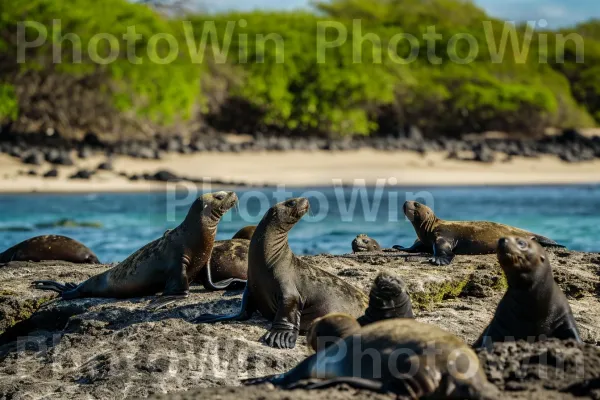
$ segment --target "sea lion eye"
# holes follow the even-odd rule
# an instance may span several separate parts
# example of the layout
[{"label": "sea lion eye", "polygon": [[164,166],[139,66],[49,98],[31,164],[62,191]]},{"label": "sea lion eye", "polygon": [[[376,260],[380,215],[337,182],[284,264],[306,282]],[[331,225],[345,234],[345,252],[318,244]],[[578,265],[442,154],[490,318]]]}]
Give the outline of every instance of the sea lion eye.
[{"label": "sea lion eye", "polygon": [[224,199],[224,195],[220,194],[218,194],[214,196],[215,198],[215,199],[219,200],[219,201]]},{"label": "sea lion eye", "polygon": [[518,239],[517,242],[518,246],[523,249],[527,247],[527,243],[523,240],[522,239]]},{"label": "sea lion eye", "polygon": [[287,208],[288,207],[295,207],[297,203],[295,200],[291,200],[286,203]]}]

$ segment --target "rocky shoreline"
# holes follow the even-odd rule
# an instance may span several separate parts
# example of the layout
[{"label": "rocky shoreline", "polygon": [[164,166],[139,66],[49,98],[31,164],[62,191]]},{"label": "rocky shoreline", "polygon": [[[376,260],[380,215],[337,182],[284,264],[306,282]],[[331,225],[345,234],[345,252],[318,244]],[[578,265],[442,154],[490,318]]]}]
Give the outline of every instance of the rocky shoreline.
[{"label": "rocky shoreline", "polygon": [[[507,163],[515,158],[532,159],[549,156],[558,158],[563,162],[573,164],[600,159],[600,136],[586,136],[575,130],[565,130],[561,134],[534,139],[494,138],[472,138],[460,139],[444,138],[432,139],[426,138],[417,130],[413,130],[405,137],[380,137],[337,139],[252,136],[208,135],[189,140],[179,136],[158,137],[153,141],[134,141],[108,144],[102,142],[92,133],[79,142],[63,140],[55,134],[48,136],[0,135],[0,152],[19,160],[26,169],[19,171],[22,175],[52,180],[58,177],[60,168],[69,167],[75,168],[68,176],[69,180],[89,180],[99,173],[111,172],[129,181],[166,182],[185,181],[198,184],[206,183],[206,179],[175,173],[171,170],[158,168],[151,172],[137,173],[129,171],[118,171],[114,166],[114,159],[123,156],[141,160],[162,160],[168,156],[180,154],[187,155],[213,153],[246,154],[264,152],[284,152],[288,151],[311,152],[322,151],[336,153],[371,149],[388,153],[399,152],[415,153],[423,157],[430,153],[445,154],[446,160],[486,164]],[[210,183],[242,187],[254,185],[235,179],[213,179]],[[104,158],[95,165],[82,168],[79,164],[100,155]],[[44,164],[46,169],[39,170]]]},{"label": "rocky shoreline", "polygon": [[[0,268],[0,375],[0,398],[120,398],[167,394],[179,398],[202,398],[305,399],[316,394],[302,390],[283,392],[268,386],[240,387],[240,379],[284,372],[309,355],[303,336],[294,350],[271,349],[258,341],[270,324],[257,315],[248,322],[208,325],[199,325],[188,322],[199,314],[231,312],[239,307],[241,291],[208,292],[196,285],[189,298],[165,310],[153,313],[144,309],[150,298],[122,300],[108,299],[53,300],[54,295],[31,290],[28,283],[35,279],[55,279],[61,281],[80,281],[111,266],[79,265],[58,262],[10,263]],[[522,343],[497,345],[492,353],[479,353],[489,379],[500,391],[500,398],[562,399],[577,396],[597,399],[600,374],[600,336],[600,255],[558,249],[549,252],[556,280],[568,296],[585,344],[553,341],[535,344]],[[326,255],[303,257],[307,262],[314,263],[367,291],[378,272],[385,271],[397,274],[407,282],[418,320],[438,325],[471,344],[490,320],[506,285],[494,256],[458,256],[451,267],[434,267],[427,264],[425,255],[367,253],[359,255],[332,256]],[[390,398],[379,394],[338,387],[319,394],[328,398],[343,399],[359,396],[367,398]]]}]

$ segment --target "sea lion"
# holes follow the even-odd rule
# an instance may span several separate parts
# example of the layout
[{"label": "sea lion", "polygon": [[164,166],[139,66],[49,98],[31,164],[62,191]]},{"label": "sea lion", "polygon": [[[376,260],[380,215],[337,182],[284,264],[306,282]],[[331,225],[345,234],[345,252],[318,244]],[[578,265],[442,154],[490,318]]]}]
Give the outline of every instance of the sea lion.
[{"label": "sea lion", "polygon": [[332,343],[337,339],[343,338],[355,332],[362,326],[387,319],[402,318],[414,318],[411,300],[407,291],[406,285],[398,276],[383,272],[378,274],[373,283],[369,295],[369,304],[364,315],[357,319],[346,314],[335,313],[329,314],[314,321],[307,335],[307,343],[316,351]]},{"label": "sea lion", "polygon": [[315,319],[311,325],[307,333],[307,345],[316,352],[321,351],[334,342],[344,338],[360,330],[361,326],[355,317],[342,313],[331,313],[322,317]]},{"label": "sea lion", "polygon": [[392,319],[374,323],[363,327],[353,334],[331,345],[307,358],[290,371],[283,374],[245,381],[246,384],[258,384],[268,382],[286,389],[300,388],[307,389],[317,389],[343,383],[354,387],[392,393],[415,399],[423,397],[432,398],[479,399],[494,389],[490,385],[474,351],[456,336],[437,327],[410,319]]},{"label": "sea lion", "polygon": [[277,204],[269,209],[259,224],[251,240],[248,257],[248,280],[242,301],[241,312],[228,315],[202,315],[195,322],[213,322],[249,319],[255,311],[273,322],[270,330],[263,338],[269,346],[281,348],[294,348],[299,331],[306,331],[312,322],[317,318],[332,312],[346,313],[356,317],[362,315],[367,305],[367,296],[361,291],[333,274],[307,263],[293,254],[288,243],[288,234],[291,229],[309,210],[309,201],[305,198],[293,198]]},{"label": "sea lion", "polygon": [[250,226],[246,226],[238,231],[232,238],[233,239],[245,239],[250,240],[256,229],[256,226],[252,225],[248,225]]},{"label": "sea lion", "polygon": [[380,251],[381,247],[376,240],[371,238],[365,234],[358,234],[352,242],[352,249],[354,253],[362,252],[375,251]]},{"label": "sea lion", "polygon": [[205,268],[202,269],[198,276],[198,281],[208,290],[223,290],[228,289],[243,288],[247,280],[249,240],[245,239],[232,239],[230,240],[216,241],[214,245],[211,257]]},{"label": "sea lion", "polygon": [[250,240],[257,226],[247,226],[237,231],[231,240],[226,240],[216,241],[214,245],[210,260],[206,267],[201,270],[198,281],[208,290],[222,290],[243,288],[247,280],[248,251]]},{"label": "sea lion", "polygon": [[383,272],[378,274],[374,281],[369,294],[369,304],[364,314],[357,320],[361,325],[365,325],[382,320],[396,318],[414,318],[411,300],[407,290],[406,284],[398,276]]},{"label": "sea lion", "polygon": [[203,195],[194,201],[184,221],[176,228],[168,231],[160,238],[144,246],[116,266],[77,285],[73,284],[62,285],[52,281],[33,281],[34,288],[45,290],[52,290],[60,293],[62,299],[70,299],[86,297],[98,297],[127,298],[153,295],[162,290],[162,296],[149,305],[151,309],[158,309],[188,295],[189,284],[206,264],[211,253],[218,224],[223,214],[236,204],[237,198],[236,193],[220,191]]},{"label": "sea lion", "polygon": [[577,326],[567,299],[562,291],[553,278],[552,269],[546,253],[537,241],[515,237],[499,239],[497,251],[498,259],[506,277],[508,285],[508,289],[499,304],[492,320],[479,339],[475,343],[474,347],[487,347],[496,342],[523,340],[539,340],[543,338],[573,339],[581,341]]},{"label": "sea lion", "polygon": [[99,264],[100,262],[97,256],[87,247],[81,243],[68,237],[59,235],[44,235],[31,238],[17,244],[1,253],[0,254],[0,263],[7,263],[11,261],[32,261],[37,262],[47,260],[58,260],[76,263]]},{"label": "sea lion", "polygon": [[418,237],[417,241],[409,248],[394,245],[395,249],[413,253],[420,252],[432,253],[431,263],[437,265],[449,265],[457,254],[495,254],[498,241],[501,237],[512,236],[526,237],[534,239],[544,246],[564,247],[550,239],[521,229],[498,223],[485,221],[445,221],[438,218],[430,208],[415,201],[405,201],[404,206],[404,213],[412,224]]}]

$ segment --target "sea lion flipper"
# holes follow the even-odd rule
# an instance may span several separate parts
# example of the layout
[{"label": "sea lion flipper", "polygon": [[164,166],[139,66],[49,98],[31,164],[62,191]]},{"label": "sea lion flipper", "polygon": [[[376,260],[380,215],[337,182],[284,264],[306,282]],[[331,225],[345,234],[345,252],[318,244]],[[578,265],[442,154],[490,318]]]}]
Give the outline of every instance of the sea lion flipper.
[{"label": "sea lion flipper", "polygon": [[418,239],[416,239],[412,246],[408,248],[399,245],[395,245],[391,248],[398,250],[409,253],[423,253],[421,252],[430,253],[432,251],[430,247],[425,245],[425,244]]},{"label": "sea lion flipper", "polygon": [[534,235],[530,237],[530,239],[536,241],[543,247],[545,247],[566,248],[566,246],[560,244],[546,237],[539,235]]},{"label": "sea lion flipper", "polygon": [[430,263],[440,266],[447,265],[451,263],[455,256],[453,252],[453,246],[451,242],[443,237],[437,237],[434,246],[434,251],[433,253],[434,257],[430,259]]},{"label": "sea lion flipper", "polygon": [[300,321],[303,304],[297,295],[287,294],[281,294],[279,300],[276,314],[270,331],[265,334],[263,338],[266,343],[271,347],[282,348],[294,348],[300,327]]},{"label": "sea lion flipper", "polygon": [[45,280],[39,281],[33,281],[31,285],[35,289],[49,291],[53,291],[60,294],[62,299],[68,300],[69,299],[79,298],[81,295],[79,291],[77,290],[79,286],[78,284],[72,282],[68,282],[64,284],[55,281]]},{"label": "sea lion flipper", "polygon": [[557,338],[561,340],[573,339],[580,343],[582,342],[578,329],[574,321],[567,321],[567,324],[562,324],[552,333],[551,337]]},{"label": "sea lion flipper", "polygon": [[176,295],[163,295],[159,296],[151,301],[145,308],[149,311],[156,311],[165,307],[181,299],[188,297],[189,293],[183,293]]},{"label": "sea lion flipper", "polygon": [[241,310],[237,313],[219,315],[213,314],[204,314],[192,320],[192,322],[197,323],[211,323],[229,321],[244,321],[250,319],[254,313],[256,309],[252,302],[248,289],[247,287],[243,294],[242,301]]},{"label": "sea lion flipper", "polygon": [[210,260],[205,267],[201,270],[199,279],[205,289],[214,291],[221,290],[236,288],[240,286],[245,285],[247,281],[245,280],[233,277],[216,282],[213,282],[211,269],[211,265]]},{"label": "sea lion flipper", "polygon": [[299,381],[285,387],[288,390],[293,390],[297,389],[308,390],[324,389],[338,385],[345,384],[356,389],[364,389],[377,392],[384,392],[384,386],[382,382],[358,377],[337,377],[325,380],[312,379],[304,381]]}]

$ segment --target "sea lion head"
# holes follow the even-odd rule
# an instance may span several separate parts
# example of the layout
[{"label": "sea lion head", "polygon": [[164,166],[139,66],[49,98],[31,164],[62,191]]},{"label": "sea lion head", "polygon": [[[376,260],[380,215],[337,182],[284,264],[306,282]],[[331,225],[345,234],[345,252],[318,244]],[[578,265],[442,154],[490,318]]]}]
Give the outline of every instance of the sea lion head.
[{"label": "sea lion head", "polygon": [[373,283],[369,295],[369,304],[364,316],[360,317],[359,322],[363,325],[378,321],[395,318],[414,318],[411,300],[405,282],[399,277],[389,273],[383,272],[378,274]]},{"label": "sea lion head", "polygon": [[543,268],[548,262],[546,253],[538,242],[531,239],[519,237],[504,237],[499,240],[497,248],[497,256],[500,264],[507,278],[509,285],[516,279],[520,281],[533,282],[537,277],[546,272],[550,268]]},{"label": "sea lion head", "polygon": [[310,207],[309,202],[307,198],[292,198],[285,201],[278,203],[271,208],[265,217],[270,225],[272,222],[286,231],[290,230],[308,211]]},{"label": "sea lion head", "polygon": [[403,210],[405,215],[415,228],[417,231],[424,224],[431,223],[437,219],[432,209],[425,205],[415,201],[406,201],[403,206]]},{"label": "sea lion head", "polygon": [[204,225],[205,224],[209,226],[216,226],[219,222],[222,216],[237,203],[237,195],[233,192],[220,191],[218,192],[204,194],[197,199],[196,199],[191,208],[187,218],[193,218],[196,223],[200,219]]},{"label": "sea lion head", "polygon": [[338,340],[351,335],[358,331],[361,327],[357,320],[350,315],[342,313],[331,313],[322,317],[315,319],[311,325],[307,333],[307,345],[316,352],[320,351]]},{"label": "sea lion head", "polygon": [[352,249],[354,253],[359,252],[376,251],[381,250],[379,243],[365,234],[358,234],[352,242]]},{"label": "sea lion head", "polygon": [[87,253],[84,257],[85,263],[94,264],[100,264],[100,262],[98,258],[95,254],[91,253]]}]

